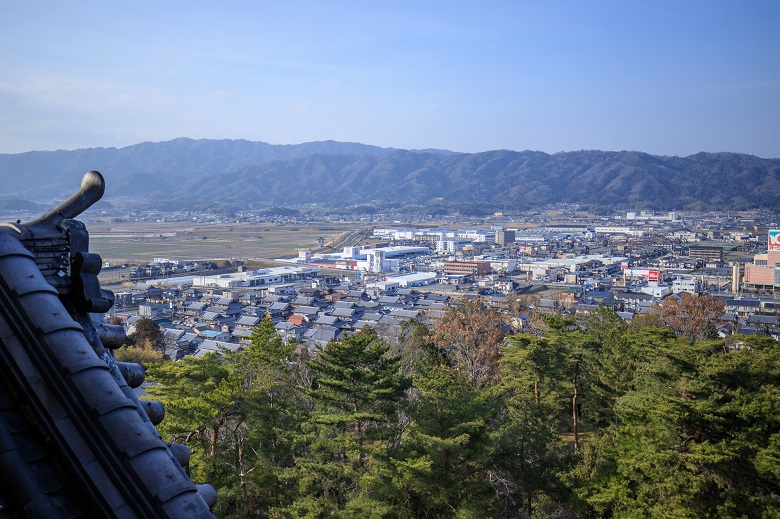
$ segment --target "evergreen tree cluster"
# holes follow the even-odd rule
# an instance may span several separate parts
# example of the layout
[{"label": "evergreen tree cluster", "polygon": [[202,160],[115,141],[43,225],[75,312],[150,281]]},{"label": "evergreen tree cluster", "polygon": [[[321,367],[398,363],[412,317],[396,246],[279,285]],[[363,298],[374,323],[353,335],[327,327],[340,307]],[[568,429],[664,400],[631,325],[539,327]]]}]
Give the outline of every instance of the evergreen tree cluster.
[{"label": "evergreen tree cluster", "polygon": [[250,346],[239,352],[151,365],[147,393],[166,405],[166,418],[158,428],[165,439],[186,443],[193,452],[188,470],[219,489],[218,517],[341,517],[412,518],[461,517],[780,517],[780,344],[768,337],[732,337],[726,340],[692,340],[650,320],[630,327],[607,309],[580,320],[546,315],[533,333],[511,333],[506,317],[474,301],[452,309],[436,326],[409,321],[395,340],[384,339],[368,328],[311,356],[281,341],[268,319],[253,332]]}]

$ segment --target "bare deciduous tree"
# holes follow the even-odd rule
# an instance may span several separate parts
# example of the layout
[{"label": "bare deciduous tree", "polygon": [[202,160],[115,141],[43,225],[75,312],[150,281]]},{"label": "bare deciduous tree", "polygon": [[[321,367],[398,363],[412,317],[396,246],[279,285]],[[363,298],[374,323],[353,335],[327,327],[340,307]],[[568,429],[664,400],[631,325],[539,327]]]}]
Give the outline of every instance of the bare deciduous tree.
[{"label": "bare deciduous tree", "polygon": [[653,307],[653,311],[659,318],[662,324],[671,330],[677,335],[692,341],[697,341],[716,338],[717,334],[716,326],[721,323],[725,308],[724,303],[710,296],[700,296],[683,292],[678,299],[674,297],[667,297],[660,306]]},{"label": "bare deciduous tree", "polygon": [[455,368],[463,372],[469,381],[476,384],[490,383],[496,379],[499,372],[498,363],[501,348],[505,335],[502,317],[497,311],[488,307],[482,300],[476,299],[450,308],[444,315],[433,336],[433,341]]}]

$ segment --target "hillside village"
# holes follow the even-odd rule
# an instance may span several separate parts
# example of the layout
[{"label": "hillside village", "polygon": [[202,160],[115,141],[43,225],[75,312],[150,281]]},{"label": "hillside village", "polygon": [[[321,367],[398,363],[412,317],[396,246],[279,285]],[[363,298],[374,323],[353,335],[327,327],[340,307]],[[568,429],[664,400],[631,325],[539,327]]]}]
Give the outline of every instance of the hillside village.
[{"label": "hillside village", "polygon": [[[627,321],[684,292],[711,296],[724,302],[725,312],[719,324],[719,334],[765,334],[780,338],[780,302],[773,296],[780,285],[780,252],[769,246],[775,223],[771,214],[745,217],[639,212],[613,218],[565,223],[528,217],[529,223],[544,223],[515,229],[494,221],[482,226],[457,229],[399,225],[374,227],[371,245],[350,245],[337,252],[300,251],[297,257],[284,259],[286,266],[249,269],[237,262],[234,269],[210,272],[216,265],[163,258],[131,270],[129,276],[137,281],[131,290],[118,293],[114,312],[133,333],[135,321],[143,317],[155,320],[164,330],[170,358],[238,349],[247,344],[253,328],[264,318],[270,318],[280,336],[312,352],[368,326],[390,337],[397,335],[405,320],[437,320],[451,306],[476,297],[504,313],[511,313],[512,302],[522,296],[529,312],[584,316],[601,306],[611,308]],[[523,328],[528,315],[507,315],[517,329]]]}]

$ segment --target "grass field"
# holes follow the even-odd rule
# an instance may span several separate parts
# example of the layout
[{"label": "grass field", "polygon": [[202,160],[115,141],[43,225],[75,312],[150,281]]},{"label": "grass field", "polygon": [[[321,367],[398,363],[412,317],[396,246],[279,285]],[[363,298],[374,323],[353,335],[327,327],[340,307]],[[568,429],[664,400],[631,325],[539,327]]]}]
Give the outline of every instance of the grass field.
[{"label": "grass field", "polygon": [[366,230],[365,225],[345,223],[278,225],[273,223],[251,224],[230,224],[190,225],[186,223],[126,222],[119,223],[95,220],[86,223],[90,234],[90,250],[100,255],[104,260],[113,263],[146,263],[158,257],[188,260],[239,259],[244,260],[295,257],[300,249],[319,250],[318,238],[322,236],[327,244],[333,242],[340,247],[344,236],[349,240],[356,240],[354,244],[365,243],[366,232],[356,234],[355,230]]}]

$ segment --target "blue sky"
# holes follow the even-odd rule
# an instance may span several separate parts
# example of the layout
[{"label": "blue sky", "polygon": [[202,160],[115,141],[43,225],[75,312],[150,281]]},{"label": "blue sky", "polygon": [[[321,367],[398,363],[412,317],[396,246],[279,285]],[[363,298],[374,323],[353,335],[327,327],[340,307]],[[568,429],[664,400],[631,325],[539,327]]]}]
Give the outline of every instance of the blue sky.
[{"label": "blue sky", "polygon": [[502,149],[554,152],[584,149],[637,150],[663,155],[687,155],[701,151],[730,151],[780,158],[780,1],[516,1],[347,2],[335,1],[122,2],[0,1],[0,153],[119,146],[184,137],[248,139],[283,144],[332,139],[408,149],[441,148],[469,152]]}]

